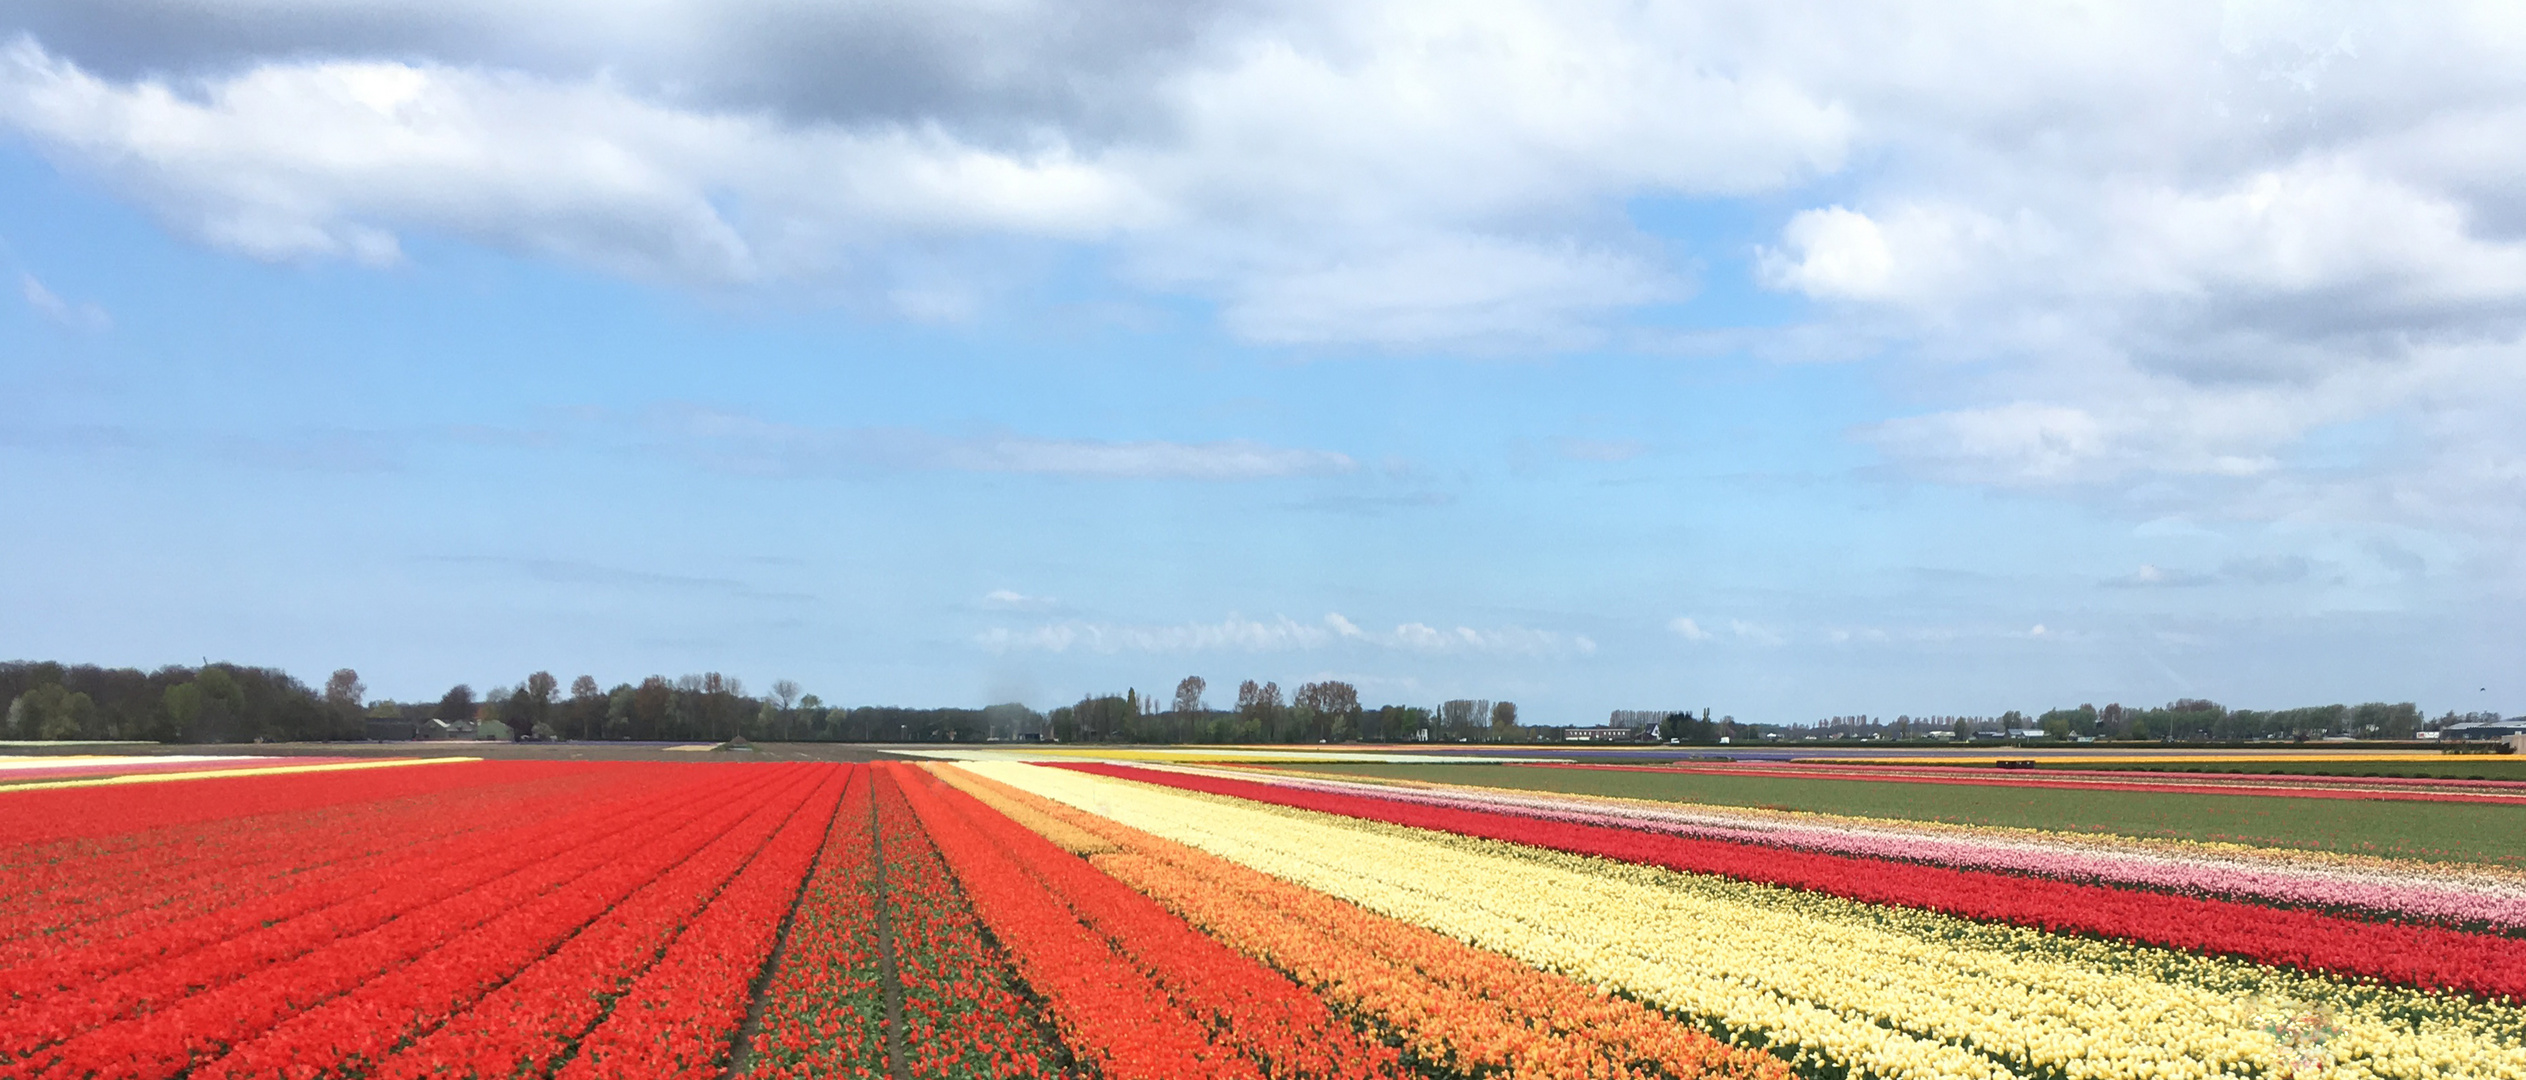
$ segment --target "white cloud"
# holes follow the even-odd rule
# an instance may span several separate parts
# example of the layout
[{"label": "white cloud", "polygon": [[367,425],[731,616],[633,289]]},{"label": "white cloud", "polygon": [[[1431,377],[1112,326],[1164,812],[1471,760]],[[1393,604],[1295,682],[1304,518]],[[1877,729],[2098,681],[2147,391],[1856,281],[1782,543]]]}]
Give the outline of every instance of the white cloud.
[{"label": "white cloud", "polygon": [[1632,460],[1648,452],[1648,445],[1638,440],[1624,439],[1597,439],[1566,437],[1555,437],[1552,442],[1555,452],[1567,460],[1612,463]]},{"label": "white cloud", "polygon": [[31,309],[63,326],[81,330],[97,331],[109,328],[112,321],[102,307],[92,302],[73,303],[64,299],[31,274],[21,274],[21,294]]},{"label": "white cloud", "polygon": [[1884,296],[1891,287],[1894,268],[1884,234],[1868,216],[1837,206],[1797,213],[1783,230],[1783,241],[1795,255],[1764,248],[1757,264],[1764,283],[1774,288],[1801,291],[1818,297],[1871,299]]},{"label": "white cloud", "polygon": [[2194,587],[2211,584],[2215,579],[2213,575],[2180,569],[2163,567],[2152,564],[2143,564],[2131,574],[2109,579],[2105,583],[2110,586],[2143,588]]},{"label": "white cloud", "polygon": [[1594,653],[1597,644],[1586,636],[1514,626],[1480,629],[1464,626],[1445,628],[1409,621],[1383,633],[1365,630],[1339,613],[1329,613],[1319,621],[1307,624],[1279,615],[1265,621],[1234,616],[1221,621],[1155,625],[1118,624],[1071,620],[1025,628],[992,627],[976,637],[977,643],[993,652],[1028,651],[1062,653],[1074,651],[1101,653],[1262,652],[1308,651],[1345,646],[1437,656],[1568,656]]},{"label": "white cloud", "polygon": [[997,589],[985,594],[981,605],[988,610],[1027,612],[1042,612],[1056,610],[1061,606],[1056,598],[1042,596],[1033,596],[1007,589]]},{"label": "white cloud", "polygon": [[934,470],[1118,479],[1241,481],[1349,473],[1358,469],[1356,460],[1334,451],[1275,447],[1242,439],[1192,443],[1157,440],[1117,441],[990,435],[952,437],[911,429],[802,427],[719,410],[689,408],[658,412],[649,426],[670,449],[722,470],[759,475],[823,475],[892,470]]},{"label": "white cloud", "polygon": [[1787,640],[1785,636],[1768,626],[1744,620],[1732,619],[1729,624],[1730,630],[1738,639],[1765,646],[1777,646],[1785,644]]},{"label": "white cloud", "polygon": [[398,231],[424,228],[643,277],[704,283],[745,283],[807,275],[831,266],[837,244],[891,236],[984,231],[1043,237],[1092,237],[1157,211],[1127,180],[1084,163],[1058,140],[1025,152],[993,152],[921,126],[859,131],[788,128],[761,114],[685,110],[645,100],[603,79],[568,82],[446,65],[371,61],[271,62],[205,84],[194,95],[162,82],[109,82],[23,38],[0,55],[0,118],[68,160],[94,170],[202,241],[264,259],[327,257],[384,265],[402,258]]},{"label": "white cloud", "polygon": [[[1726,253],[1667,243],[1633,224],[1637,206],[1752,195],[1737,208],[1791,207],[1753,261],[1760,284],[1819,301],[1807,325],[1711,333],[1758,356],[1880,356],[1911,414],[1859,430],[1894,466],[1943,482],[2085,490],[2261,516],[2314,512],[2364,523],[2419,520],[2497,545],[2526,472],[2526,435],[2502,420],[2526,408],[2526,122],[2526,26],[2498,3],[2010,5],[1373,0],[1362,2],[852,5],[810,17],[776,0],[669,0],[632,7],[379,3],[339,9],[176,0],[31,0],[17,25],[42,30],[0,56],[0,122],[66,167],[100,177],[190,237],[261,258],[395,261],[411,233],[446,234],[649,279],[839,295],[920,321],[986,318],[1012,274],[1011,245],[1093,245],[1125,286],[1204,300],[1234,335],[1266,343],[1513,352],[1597,343],[1639,308],[1685,299]],[[1198,474],[1233,451],[1019,444],[937,451],[974,467],[1109,475]],[[2312,469],[2295,459],[2330,429],[2382,418],[2405,436],[2394,460]]]},{"label": "white cloud", "polygon": [[[1765,192],[1837,169],[1856,131],[1848,110],[1777,71],[1723,64],[1725,16],[1604,4],[1391,2],[1149,12],[1090,5],[927,5],[916,11],[732,12],[723,4],[573,12],[390,3],[317,21],[290,10],[210,13],[182,0],[128,0],[120,22],[74,7],[44,13],[68,53],[25,38],[0,57],[0,119],[68,165],[102,176],[188,235],[260,258],[397,261],[406,232],[433,231],[655,279],[722,285],[803,281],[867,287],[913,318],[962,317],[975,301],[896,279],[952,242],[1112,241],[1131,280],[1215,299],[1229,328],[1256,341],[1518,349],[1572,344],[1625,308],[1684,295],[1683,278],[1620,217],[1620,202],[1636,195]],[[188,41],[174,27],[208,19],[234,51]]]}]

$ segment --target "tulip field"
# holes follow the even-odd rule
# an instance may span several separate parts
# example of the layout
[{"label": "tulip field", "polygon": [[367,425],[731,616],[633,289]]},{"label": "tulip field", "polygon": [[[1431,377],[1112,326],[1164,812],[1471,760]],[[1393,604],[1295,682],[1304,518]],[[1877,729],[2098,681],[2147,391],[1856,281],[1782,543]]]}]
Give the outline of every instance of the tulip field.
[{"label": "tulip field", "polygon": [[[2508,866],[2261,845],[1668,801],[1243,765],[1007,753],[917,763],[445,761],[150,775],[147,782],[0,791],[0,1078],[1039,1077],[1177,1078],[2526,1077],[2526,873]],[[2411,786],[2361,796],[2470,806],[2526,824],[2526,797],[2506,789]],[[2283,814],[2326,793],[2238,785]]]}]

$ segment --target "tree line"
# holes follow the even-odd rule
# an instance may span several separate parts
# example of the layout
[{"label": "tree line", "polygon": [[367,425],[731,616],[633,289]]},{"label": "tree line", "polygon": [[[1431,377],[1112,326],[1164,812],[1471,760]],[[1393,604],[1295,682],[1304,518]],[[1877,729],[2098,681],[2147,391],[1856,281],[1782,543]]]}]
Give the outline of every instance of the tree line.
[{"label": "tree line", "polygon": [[1246,680],[1229,710],[1209,708],[1200,676],[1185,678],[1168,708],[1138,694],[1094,695],[1045,715],[1017,702],[976,709],[829,705],[791,680],[776,680],[762,696],[749,694],[741,679],[712,672],[604,686],[588,674],[564,682],[548,671],[535,671],[513,685],[454,685],[435,701],[365,700],[366,687],[355,669],[339,669],[318,689],[276,669],[224,663],[142,670],[43,662],[0,662],[0,738],[35,740],[132,740],[189,743],[445,738],[683,741],[741,738],[762,741],[932,742],[1041,739],[1102,742],[1535,741],[1551,730],[1521,726],[1514,702],[1456,698],[1433,706],[1362,706],[1356,686],[1340,681],[1306,682],[1285,698],[1277,682]]},{"label": "tree line", "polygon": [[2014,737],[2062,740],[2220,742],[2307,741],[2331,738],[2401,740],[2464,720],[2497,719],[2497,714],[2447,714],[2429,721],[2415,703],[2334,704],[2271,710],[2231,709],[2210,699],[2186,698],[2155,707],[2114,704],[2054,708],[2033,716],[2014,710],[1995,716],[1899,716],[1889,721],[1862,715],[1833,717],[1810,725],[1793,725],[1779,730],[1787,737],[1894,739]]},{"label": "tree line", "polygon": [[1167,702],[1134,690],[1085,696],[1075,704],[1052,709],[1041,737],[1064,742],[1183,743],[1448,742],[1533,742],[1558,737],[1559,729],[1522,726],[1515,702],[1455,698],[1430,707],[1399,705],[1364,706],[1354,685],[1336,680],[1304,683],[1286,697],[1277,682],[1246,680],[1239,685],[1231,707],[1214,709],[1207,700],[1208,682],[1198,675],[1182,679]]},{"label": "tree line", "polygon": [[1044,716],[1018,703],[980,708],[832,707],[791,680],[776,680],[763,696],[749,695],[741,679],[713,672],[669,678],[661,674],[603,689],[592,676],[577,676],[563,697],[558,678],[540,670],[515,686],[501,686],[479,694],[468,684],[455,685],[435,703],[383,703],[372,712],[409,722],[418,736],[473,723],[476,736],[594,741],[714,741],[742,738],[752,741],[941,742],[1012,738],[1043,727]]},{"label": "tree line", "polygon": [[169,666],[145,673],[136,669],[21,661],[0,663],[0,737],[28,740],[136,740],[170,742],[316,741],[366,738],[365,689],[354,671],[338,670],[320,691],[277,669],[218,663],[195,667]]}]

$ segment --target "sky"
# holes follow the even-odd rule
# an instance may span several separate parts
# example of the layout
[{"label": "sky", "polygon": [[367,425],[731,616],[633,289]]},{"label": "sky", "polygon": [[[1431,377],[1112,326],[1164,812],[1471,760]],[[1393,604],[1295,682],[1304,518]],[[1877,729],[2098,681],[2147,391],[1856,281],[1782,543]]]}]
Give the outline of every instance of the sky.
[{"label": "sky", "polygon": [[2242,709],[2384,699],[2440,711],[2526,712],[2526,13],[2511,3],[1698,3],[1470,0],[359,2],[348,0],[18,0],[0,22],[0,656],[149,667],[224,658],[321,678],[352,666],[377,696],[430,700],[452,684],[725,671],[757,689],[787,677],[834,704],[1051,705],[1203,675],[1221,706],[1241,679],[1353,682],[1367,704],[1514,699],[1529,723],[1594,723],[1612,709],[1700,709],[1773,724],[2209,698]]}]

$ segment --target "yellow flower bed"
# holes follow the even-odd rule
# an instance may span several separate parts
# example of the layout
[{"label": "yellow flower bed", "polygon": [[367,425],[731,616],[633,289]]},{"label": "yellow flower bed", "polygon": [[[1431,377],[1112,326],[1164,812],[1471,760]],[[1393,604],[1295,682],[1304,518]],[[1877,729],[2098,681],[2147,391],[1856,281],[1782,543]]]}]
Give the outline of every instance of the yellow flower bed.
[{"label": "yellow flower bed", "polygon": [[[1009,763],[963,765],[1020,788],[1542,967],[1622,991],[1768,1046],[1798,1064],[1847,1068],[1853,1076],[2139,1078],[2300,1075],[2312,1065],[2335,1077],[2526,1077],[2526,1011],[2402,989],[2353,985],[2255,965],[2058,936],[1828,897],[1137,784],[1064,770]],[[2324,1012],[2321,1046],[2296,1029],[2276,1034],[2256,1021],[2277,1000]]]}]

